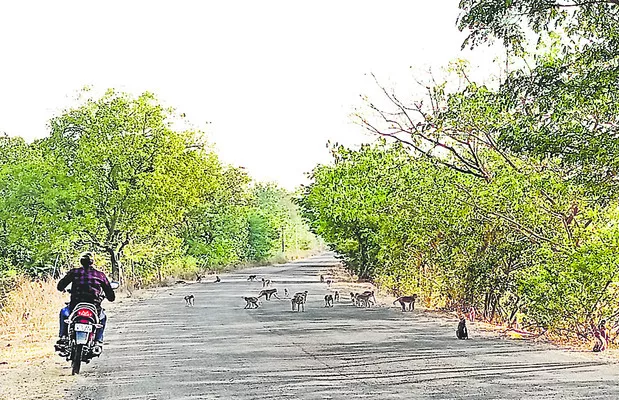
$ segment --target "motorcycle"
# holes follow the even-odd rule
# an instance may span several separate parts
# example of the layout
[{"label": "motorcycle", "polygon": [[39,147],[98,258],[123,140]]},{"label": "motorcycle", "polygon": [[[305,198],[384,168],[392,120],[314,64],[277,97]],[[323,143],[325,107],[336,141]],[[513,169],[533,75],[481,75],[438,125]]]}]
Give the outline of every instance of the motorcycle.
[{"label": "motorcycle", "polygon": [[[102,351],[101,347],[95,344],[96,331],[104,326],[99,322],[99,314],[95,305],[90,303],[83,302],[77,304],[65,321],[68,325],[68,347],[60,354],[66,357],[66,361],[71,361],[72,371],[72,375],[79,374],[82,363],[89,363],[92,358],[100,356]],[[112,289],[116,290],[119,286],[119,282],[110,282]],[[70,288],[66,291],[70,293]]]}]

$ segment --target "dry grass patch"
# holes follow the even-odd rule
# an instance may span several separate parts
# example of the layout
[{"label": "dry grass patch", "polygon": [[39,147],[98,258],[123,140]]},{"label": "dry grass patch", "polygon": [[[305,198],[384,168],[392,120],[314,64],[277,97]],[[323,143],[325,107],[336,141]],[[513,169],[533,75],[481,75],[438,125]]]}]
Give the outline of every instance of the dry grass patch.
[{"label": "dry grass patch", "polygon": [[35,281],[19,278],[15,287],[8,295],[0,312],[0,399],[62,398],[65,389],[72,380],[65,361],[54,353],[53,345],[57,338],[58,326],[58,314],[66,296],[56,290],[56,282],[49,280]]}]

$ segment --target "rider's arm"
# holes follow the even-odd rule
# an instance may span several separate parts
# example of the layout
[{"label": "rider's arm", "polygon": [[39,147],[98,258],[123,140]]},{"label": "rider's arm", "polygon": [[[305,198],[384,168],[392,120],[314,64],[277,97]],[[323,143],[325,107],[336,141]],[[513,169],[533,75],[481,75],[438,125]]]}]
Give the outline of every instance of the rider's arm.
[{"label": "rider's arm", "polygon": [[72,269],[58,282],[57,286],[57,290],[62,291],[64,291],[67,286],[73,281],[73,269]]},{"label": "rider's arm", "polygon": [[115,301],[115,294],[113,289],[112,289],[108,279],[105,277],[103,282],[102,285],[102,289],[104,292],[107,300],[111,302]]}]

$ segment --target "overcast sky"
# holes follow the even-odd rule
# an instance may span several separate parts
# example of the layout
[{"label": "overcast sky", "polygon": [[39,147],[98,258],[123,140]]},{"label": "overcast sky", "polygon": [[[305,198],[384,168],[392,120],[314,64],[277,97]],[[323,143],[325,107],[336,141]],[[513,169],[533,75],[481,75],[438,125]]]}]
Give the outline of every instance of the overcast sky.
[{"label": "overcast sky", "polygon": [[74,101],[76,91],[87,84],[101,90],[111,87],[137,94],[146,90],[154,92],[162,102],[184,112],[190,121],[207,132],[224,161],[245,167],[255,179],[276,181],[290,189],[305,181],[304,175],[318,163],[328,161],[327,139],[351,145],[374,140],[350,121],[349,114],[362,103],[358,95],[373,91],[376,84],[366,75],[373,71],[384,83],[406,93],[407,77],[432,67],[437,68],[458,57],[473,59],[483,72],[493,58],[481,51],[460,53],[463,36],[455,27],[458,0],[359,1],[165,1],[5,1],[0,3],[0,132],[31,139],[47,135],[47,120]]}]

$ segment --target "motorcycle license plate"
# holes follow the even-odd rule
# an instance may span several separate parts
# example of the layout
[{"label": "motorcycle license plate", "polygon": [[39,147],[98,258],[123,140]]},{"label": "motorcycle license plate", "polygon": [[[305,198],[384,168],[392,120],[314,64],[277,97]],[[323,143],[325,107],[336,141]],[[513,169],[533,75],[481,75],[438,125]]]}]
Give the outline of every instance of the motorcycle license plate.
[{"label": "motorcycle license plate", "polygon": [[76,323],[74,327],[75,331],[78,332],[91,332],[92,330],[92,326],[93,325]]}]

